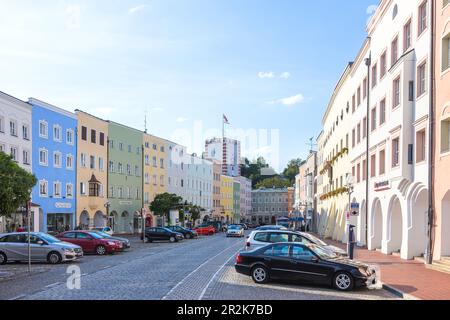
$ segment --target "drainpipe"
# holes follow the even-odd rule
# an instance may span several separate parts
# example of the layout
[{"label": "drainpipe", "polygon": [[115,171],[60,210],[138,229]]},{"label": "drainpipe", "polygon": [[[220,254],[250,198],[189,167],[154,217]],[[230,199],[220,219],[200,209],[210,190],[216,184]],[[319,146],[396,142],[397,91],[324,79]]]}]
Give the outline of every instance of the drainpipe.
[{"label": "drainpipe", "polygon": [[436,4],[436,0],[431,0],[431,19],[430,17],[431,23],[430,58],[430,71],[429,118],[429,139],[428,158],[429,156],[428,177],[428,236],[426,264],[432,264],[433,260],[434,238],[433,231],[434,233],[434,169],[435,163],[434,159],[435,141],[435,113],[434,109],[435,101],[435,42],[436,24],[435,20]]},{"label": "drainpipe", "polygon": [[[370,70],[372,61],[371,60],[371,51],[368,58],[366,58],[365,63],[367,67],[367,95],[366,118],[366,187],[365,200],[366,198],[365,205],[365,245],[368,246],[368,215],[369,193],[369,160],[370,162],[369,155],[370,140],[369,136],[370,132],[369,126],[370,120],[369,122],[370,116]],[[372,39],[368,36],[369,45]]]}]

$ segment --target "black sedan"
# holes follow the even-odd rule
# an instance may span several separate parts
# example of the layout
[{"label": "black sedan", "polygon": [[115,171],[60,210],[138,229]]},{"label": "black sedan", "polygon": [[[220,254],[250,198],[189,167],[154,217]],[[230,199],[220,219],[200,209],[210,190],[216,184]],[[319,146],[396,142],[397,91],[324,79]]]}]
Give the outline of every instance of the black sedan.
[{"label": "black sedan", "polygon": [[175,232],[182,233],[185,239],[189,239],[198,238],[198,233],[194,230],[189,229],[179,226],[170,226],[166,228],[169,229]]},{"label": "black sedan", "polygon": [[146,238],[148,242],[158,241],[162,241],[167,240],[173,243],[173,242],[177,242],[183,240],[184,238],[183,234],[176,232],[173,231],[167,228],[157,227],[153,227],[151,228],[146,228],[145,231],[145,238]]},{"label": "black sedan", "polygon": [[112,240],[116,240],[121,242],[122,244],[122,251],[126,250],[131,248],[131,245],[129,239],[124,238],[120,237],[112,236],[106,233],[100,231],[94,230],[89,230],[88,232],[97,234],[104,238]]},{"label": "black sedan", "polygon": [[235,268],[237,272],[246,275],[251,276],[255,282],[261,284],[266,283],[271,279],[275,279],[295,281],[300,281],[322,285],[332,286],[338,290],[343,291],[349,291],[356,287],[364,286],[375,280],[375,275],[370,270],[369,266],[364,264],[340,257],[314,244],[284,243],[273,244],[247,252],[241,252],[237,255],[236,260]]}]

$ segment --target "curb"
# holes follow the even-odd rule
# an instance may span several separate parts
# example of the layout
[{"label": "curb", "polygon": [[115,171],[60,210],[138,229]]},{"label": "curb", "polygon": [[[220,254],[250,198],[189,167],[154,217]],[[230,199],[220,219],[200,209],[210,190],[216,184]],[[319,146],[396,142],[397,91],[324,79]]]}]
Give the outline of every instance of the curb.
[{"label": "curb", "polygon": [[402,291],[389,285],[382,283],[382,288],[385,290],[398,297],[407,300],[422,300],[418,298],[409,294],[405,293]]}]

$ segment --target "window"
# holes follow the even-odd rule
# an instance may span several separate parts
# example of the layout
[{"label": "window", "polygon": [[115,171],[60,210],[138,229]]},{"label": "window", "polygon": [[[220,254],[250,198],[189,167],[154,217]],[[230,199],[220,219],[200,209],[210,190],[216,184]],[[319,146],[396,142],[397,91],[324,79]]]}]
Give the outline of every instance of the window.
[{"label": "window", "polygon": [[289,235],[287,234],[274,233],[270,233],[269,236],[269,242],[271,243],[288,242],[289,242]]},{"label": "window", "polygon": [[122,163],[118,163],[118,172],[119,174],[123,174],[123,167]]},{"label": "window", "polygon": [[372,131],[376,130],[377,124],[377,111],[376,107],[372,109],[371,114],[371,131]]},{"label": "window", "polygon": [[386,50],[382,55],[380,59],[380,79],[382,79],[385,75],[387,71],[387,55]]},{"label": "window", "polygon": [[23,150],[23,164],[25,165],[29,165],[30,163],[29,155],[29,151],[25,150]]},{"label": "window", "polygon": [[113,140],[109,140],[109,145],[111,149],[114,149],[114,141]]},{"label": "window", "polygon": [[119,143],[119,150],[122,151],[123,151],[123,143]]},{"label": "window", "polygon": [[354,114],[356,107],[356,97],[354,94],[352,97],[352,111]]},{"label": "window", "polygon": [[54,164],[53,162],[54,167],[59,168],[63,167],[62,166],[61,161],[61,153],[59,152],[54,152]]},{"label": "window", "polygon": [[3,133],[4,133],[4,117],[0,116],[0,132]]},{"label": "window", "polygon": [[66,168],[69,169],[73,169],[73,156],[71,155],[67,155],[66,158]]},{"label": "window", "polygon": [[165,182],[165,178],[162,174],[162,176],[160,176],[160,186],[164,186],[165,185],[164,180]]},{"label": "window", "polygon": [[100,132],[99,139],[100,137],[100,141],[99,142],[101,146],[104,146],[105,144],[105,134],[102,132]]},{"label": "window", "polygon": [[130,145],[128,145],[128,153],[131,153],[132,151],[132,146]]},{"label": "window", "polygon": [[165,150],[164,146],[161,146],[160,149],[161,152],[165,152]]},{"label": "window", "polygon": [[18,136],[17,129],[17,122],[12,120],[10,122],[10,135],[16,137]]},{"label": "window", "polygon": [[412,43],[411,24],[411,20],[409,20],[407,24],[404,27],[404,42],[403,40],[404,49],[403,51],[405,52],[411,47]]},{"label": "window", "polygon": [[160,168],[164,168],[164,159],[160,159]]},{"label": "window", "polygon": [[425,93],[426,91],[426,62],[424,62],[418,67],[417,74],[417,96],[419,97]]},{"label": "window", "polygon": [[140,171],[139,166],[135,166],[135,176],[138,177],[140,176]]},{"label": "window", "polygon": [[100,171],[104,171],[104,159],[101,157],[99,157],[99,167],[98,167]]},{"label": "window", "polygon": [[145,184],[149,184],[150,182],[150,180],[149,173],[145,173],[144,178]]},{"label": "window", "polygon": [[367,137],[367,119],[365,116],[363,119],[363,131],[362,133],[363,139]]},{"label": "window", "polygon": [[73,198],[73,185],[69,183],[70,184],[66,184],[66,197],[70,199],[71,198]]},{"label": "window", "polygon": [[448,118],[446,119],[441,121],[441,153],[443,153],[450,152],[450,118]]},{"label": "window", "polygon": [[145,158],[144,162],[145,160],[145,165],[149,166],[150,164],[150,162],[149,155],[145,155],[144,160]]},{"label": "window", "polygon": [[396,138],[392,140],[392,167],[398,167],[400,163],[400,151],[399,138]]},{"label": "window", "polygon": [[81,152],[80,159],[80,164],[82,168],[86,168],[86,154],[82,153]]},{"label": "window", "polygon": [[386,99],[382,99],[380,103],[380,126],[386,122]]},{"label": "window", "polygon": [[62,142],[62,130],[61,126],[57,125],[54,125],[53,130],[54,138],[53,136],[54,140],[54,141],[58,142]]},{"label": "window", "polygon": [[74,143],[74,130],[70,129],[69,128],[66,132],[66,143],[70,145],[73,145]]},{"label": "window", "polygon": [[425,161],[426,157],[426,135],[425,130],[422,130],[416,133],[416,163],[420,162]]},{"label": "window", "polygon": [[85,141],[87,141],[87,127],[82,126],[81,129],[81,139]]},{"label": "window", "polygon": [[96,130],[92,129],[91,130],[91,143],[94,143],[95,145],[96,141]]},{"label": "window", "polygon": [[313,256],[314,258],[314,255],[308,248],[300,246],[292,246],[292,258],[298,260],[312,261],[311,260]]},{"label": "window", "polygon": [[28,125],[25,125],[25,123],[22,127],[22,138],[25,140],[29,140],[29,129]]},{"label": "window", "polygon": [[363,170],[362,178],[364,182],[367,178],[367,160],[363,160],[363,162],[362,167],[363,165],[362,172]]},{"label": "window", "polygon": [[89,183],[89,196],[92,197],[99,197],[99,193],[100,185],[97,183]]},{"label": "window", "polygon": [[377,78],[378,74],[377,69],[378,71],[377,66],[377,64],[375,63],[372,68],[372,88],[374,88],[377,84]]},{"label": "window", "polygon": [[61,196],[61,183],[59,182],[54,182],[53,187],[53,196],[56,198],[60,198]]},{"label": "window", "polygon": [[42,138],[48,138],[48,123],[45,121],[41,120],[40,122],[39,120],[39,136]]},{"label": "window", "polygon": [[371,160],[369,161],[371,161],[370,165],[371,165],[370,175],[372,178],[376,176],[376,156],[375,154],[371,156]]},{"label": "window", "polygon": [[114,198],[114,188],[115,187],[111,186],[109,188],[109,196],[107,197],[111,198]]},{"label": "window", "polygon": [[157,150],[157,145],[155,144],[152,145],[153,150]]},{"label": "window", "polygon": [[40,149],[39,152],[39,161],[40,165],[47,166],[48,164],[48,151],[45,149]]},{"label": "window", "polygon": [[86,184],[82,182],[80,182],[80,194],[82,195],[86,195]]},{"label": "window", "polygon": [[444,71],[450,68],[450,35],[447,35],[442,41],[442,71]]},{"label": "window", "polygon": [[358,145],[361,141],[361,126],[360,122],[357,126],[357,143]]},{"label": "window", "polygon": [[427,1],[426,1],[419,7],[418,24],[418,35],[420,35],[426,30],[427,26]]},{"label": "window", "polygon": [[114,163],[113,161],[109,161],[109,171],[110,173],[114,173],[115,169],[114,171]]},{"label": "window", "polygon": [[39,193],[41,197],[45,197],[48,196],[48,182],[44,180],[41,180],[39,183]]},{"label": "window", "polygon": [[128,163],[126,167],[127,173],[127,175],[131,175],[132,174],[131,165],[129,164]]},{"label": "window", "polygon": [[381,150],[379,154],[379,174],[381,175],[385,174],[385,150]]},{"label": "window", "polygon": [[358,107],[360,106],[361,102],[361,87],[358,87],[357,92],[357,103]]},{"label": "window", "polygon": [[393,81],[393,109],[399,106],[400,104],[400,76]]},{"label": "window", "polygon": [[136,147],[136,154],[139,155],[140,155],[141,149],[141,147]]},{"label": "window", "polygon": [[355,129],[353,129],[352,132],[352,147],[355,147],[356,143]]},{"label": "window", "polygon": [[360,171],[360,164],[358,163],[356,168],[357,172],[356,174],[357,178],[357,182],[358,184],[361,180]]},{"label": "window", "polygon": [[17,162],[19,161],[18,156],[18,151],[17,147],[11,146],[10,149],[10,154],[12,158],[12,160],[16,161]]},{"label": "window", "polygon": [[392,41],[391,46],[391,66],[394,66],[396,63],[398,59],[398,37],[397,37]]},{"label": "window", "polygon": [[157,165],[157,159],[155,155],[152,159],[153,161],[153,167],[155,167],[156,169]]},{"label": "window", "polygon": [[96,160],[95,156],[92,156],[91,154],[90,159],[90,169],[95,169],[95,166]]},{"label": "window", "polygon": [[367,96],[367,78],[364,78],[363,83],[363,98],[364,100]]}]

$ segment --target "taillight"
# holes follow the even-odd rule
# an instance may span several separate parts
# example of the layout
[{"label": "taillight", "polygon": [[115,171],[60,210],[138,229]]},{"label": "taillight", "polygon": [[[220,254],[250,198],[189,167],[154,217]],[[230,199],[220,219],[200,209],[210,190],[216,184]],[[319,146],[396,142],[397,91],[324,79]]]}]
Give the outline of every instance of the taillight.
[{"label": "taillight", "polygon": [[239,253],[236,257],[236,264],[240,264],[242,262],[242,258],[240,254]]}]

